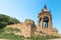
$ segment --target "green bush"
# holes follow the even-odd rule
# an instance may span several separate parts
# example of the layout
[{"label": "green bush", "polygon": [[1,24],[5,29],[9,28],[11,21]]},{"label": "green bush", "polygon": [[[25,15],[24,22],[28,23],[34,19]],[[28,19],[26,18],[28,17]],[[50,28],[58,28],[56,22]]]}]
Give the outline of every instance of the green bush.
[{"label": "green bush", "polygon": [[14,24],[19,23],[21,22],[15,18],[2,14],[0,14],[0,29],[4,28],[6,25]]}]

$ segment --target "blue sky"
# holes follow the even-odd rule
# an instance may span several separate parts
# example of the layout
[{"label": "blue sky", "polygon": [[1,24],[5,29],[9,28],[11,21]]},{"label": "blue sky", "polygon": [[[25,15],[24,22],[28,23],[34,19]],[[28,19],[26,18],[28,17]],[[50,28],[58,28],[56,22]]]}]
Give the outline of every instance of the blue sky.
[{"label": "blue sky", "polygon": [[22,22],[26,19],[30,19],[34,20],[37,25],[38,20],[37,16],[38,18],[38,13],[41,12],[41,11],[46,3],[48,10],[51,10],[52,17],[53,25],[54,29],[56,27],[58,30],[60,34],[61,32],[61,0],[0,0],[0,14],[4,14],[8,15],[12,17],[14,17],[21,21]]}]

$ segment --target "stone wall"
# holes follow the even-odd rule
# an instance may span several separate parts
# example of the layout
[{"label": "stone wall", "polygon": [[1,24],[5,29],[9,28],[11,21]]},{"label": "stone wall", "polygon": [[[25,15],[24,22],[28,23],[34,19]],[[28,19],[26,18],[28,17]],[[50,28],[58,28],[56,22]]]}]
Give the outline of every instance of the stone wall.
[{"label": "stone wall", "polygon": [[8,25],[7,26],[7,27],[16,28],[20,29],[21,33],[20,31],[20,35],[24,36],[25,37],[31,37],[34,33],[36,27],[34,23],[35,22],[29,19],[26,19],[25,22],[16,24]]},{"label": "stone wall", "polygon": [[61,37],[61,35],[59,34],[57,29],[55,28],[49,29],[51,28],[41,28],[37,26],[36,31],[39,33],[35,35],[39,35],[42,30],[42,33],[53,36],[57,36]]}]

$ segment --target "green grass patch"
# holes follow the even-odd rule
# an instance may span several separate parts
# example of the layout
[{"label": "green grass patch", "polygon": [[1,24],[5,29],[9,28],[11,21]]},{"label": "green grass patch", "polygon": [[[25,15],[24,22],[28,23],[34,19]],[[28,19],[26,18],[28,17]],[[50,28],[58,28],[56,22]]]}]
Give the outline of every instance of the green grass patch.
[{"label": "green grass patch", "polygon": [[24,38],[25,37],[16,35],[12,34],[8,34],[3,32],[1,33],[0,34],[0,38],[5,39],[17,40],[24,40]]}]

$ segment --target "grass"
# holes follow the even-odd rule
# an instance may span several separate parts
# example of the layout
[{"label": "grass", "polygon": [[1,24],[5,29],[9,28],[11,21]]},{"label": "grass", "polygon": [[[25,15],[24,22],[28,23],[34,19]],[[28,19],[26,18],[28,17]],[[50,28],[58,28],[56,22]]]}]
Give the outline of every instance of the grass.
[{"label": "grass", "polygon": [[20,29],[16,28],[6,28],[3,30],[8,31],[15,31],[20,32]]},{"label": "grass", "polygon": [[17,40],[24,40],[24,37],[22,36],[14,35],[13,33],[9,34],[3,32],[1,33],[0,34],[0,38],[5,39]]},{"label": "grass", "polygon": [[[21,30],[14,28],[3,28],[5,29],[0,29],[0,38],[2,39],[6,39],[17,40],[24,40],[24,37],[22,36],[16,35],[12,33],[13,31],[17,31],[17,32]],[[9,34],[7,33],[6,32],[6,31],[10,32]]]},{"label": "grass", "polygon": [[61,38],[56,36],[52,36],[46,35],[48,36],[41,36],[43,37],[39,36],[34,36],[36,35],[33,36],[29,39],[34,40],[47,40],[57,38]]},{"label": "grass", "polygon": [[26,38],[22,36],[16,35],[12,33],[8,34],[9,33],[5,33],[5,31],[17,31],[18,29],[7,28],[3,28],[5,29],[0,30],[0,37],[1,39],[5,39],[18,40],[22,40],[26,39],[27,40],[27,39],[32,40],[46,40],[51,39],[58,38],[60,37],[52,36],[45,36],[41,37],[39,36],[35,36],[35,35],[30,38]]}]

